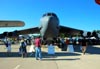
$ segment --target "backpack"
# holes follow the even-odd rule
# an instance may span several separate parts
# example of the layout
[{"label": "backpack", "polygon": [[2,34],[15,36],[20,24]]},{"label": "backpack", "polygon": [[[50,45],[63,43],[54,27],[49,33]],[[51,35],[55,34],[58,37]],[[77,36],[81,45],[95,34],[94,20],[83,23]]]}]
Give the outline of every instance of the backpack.
[{"label": "backpack", "polygon": [[21,42],[21,46],[24,47],[26,46],[26,43],[25,42]]}]

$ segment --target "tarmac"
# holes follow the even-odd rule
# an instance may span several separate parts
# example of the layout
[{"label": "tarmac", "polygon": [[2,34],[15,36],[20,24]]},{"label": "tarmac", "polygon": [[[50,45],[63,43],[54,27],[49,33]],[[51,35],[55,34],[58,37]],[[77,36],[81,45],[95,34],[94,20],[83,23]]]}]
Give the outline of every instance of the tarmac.
[{"label": "tarmac", "polygon": [[19,55],[18,50],[19,52],[19,46],[18,44],[16,45],[12,45],[12,51],[9,57],[8,55],[7,57],[6,48],[4,45],[0,45],[0,69],[100,69],[100,45],[90,46],[88,47],[85,55],[82,55],[81,51],[78,49],[81,49],[77,46],[74,47],[75,52],[71,52],[73,53],[66,51],[61,51],[61,49],[57,47],[55,47],[55,54],[52,55],[48,54],[48,52],[47,47],[42,47],[42,55],[43,59],[41,60],[36,60],[34,56],[34,51],[32,55],[29,51],[31,46],[27,46],[28,53],[28,57],[23,58]]}]

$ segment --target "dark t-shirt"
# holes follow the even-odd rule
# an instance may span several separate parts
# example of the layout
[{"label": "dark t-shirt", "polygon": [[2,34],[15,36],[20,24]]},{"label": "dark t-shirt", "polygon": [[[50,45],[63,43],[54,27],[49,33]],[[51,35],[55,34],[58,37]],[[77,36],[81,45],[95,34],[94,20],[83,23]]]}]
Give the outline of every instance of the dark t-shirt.
[{"label": "dark t-shirt", "polygon": [[86,39],[82,39],[81,41],[81,45],[84,46],[88,45],[87,44],[87,40]]}]

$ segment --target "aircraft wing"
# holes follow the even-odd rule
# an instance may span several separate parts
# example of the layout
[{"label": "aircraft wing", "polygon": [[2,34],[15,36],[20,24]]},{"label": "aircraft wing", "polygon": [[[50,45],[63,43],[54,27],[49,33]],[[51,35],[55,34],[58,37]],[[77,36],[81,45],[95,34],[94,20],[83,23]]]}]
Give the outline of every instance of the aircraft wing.
[{"label": "aircraft wing", "polygon": [[[62,33],[70,35],[76,35],[82,31],[84,30],[80,30],[68,27],[64,26],[60,26],[59,33]],[[30,28],[22,30],[17,30],[17,32],[15,30],[14,33],[16,33],[19,35],[31,34],[36,33],[40,33],[40,31],[39,27],[33,27],[35,28]],[[8,32],[8,35],[12,35],[13,33],[14,32]],[[5,34],[5,33],[4,32],[4,34]]]},{"label": "aircraft wing", "polygon": [[[71,35],[76,34],[81,33],[79,32],[84,30],[80,30],[68,27],[64,26],[60,26],[59,34],[60,33],[64,33],[73,34]],[[35,27],[33,28],[32,28],[21,30],[18,31],[18,34],[24,35],[25,34],[31,34],[36,33],[40,33],[39,27]]]},{"label": "aircraft wing", "polygon": [[[80,30],[68,27],[64,26],[60,26],[59,33],[63,33],[73,35],[75,35],[81,32],[82,31],[84,30]],[[36,33],[40,33],[40,31],[39,27],[33,27],[35,28],[31,28],[22,30],[19,30],[16,32],[20,35],[31,34]]]},{"label": "aircraft wing", "polygon": [[36,33],[40,33],[39,27],[33,27],[35,28],[31,28],[22,30],[17,31],[17,32],[19,35],[30,34]]},{"label": "aircraft wing", "polygon": [[84,30],[82,30],[76,29],[64,26],[60,26],[60,28],[59,33],[63,33],[72,35],[76,35],[82,31]]},{"label": "aircraft wing", "polygon": [[25,25],[26,24],[22,21],[16,20],[0,20],[0,27],[21,27]]},{"label": "aircraft wing", "polygon": [[33,27],[35,28],[31,28],[22,30],[17,30],[10,32],[2,32],[4,33],[0,34],[0,38],[4,38],[5,36],[12,37],[20,35],[32,34],[35,33],[40,33],[40,31],[38,27]]}]

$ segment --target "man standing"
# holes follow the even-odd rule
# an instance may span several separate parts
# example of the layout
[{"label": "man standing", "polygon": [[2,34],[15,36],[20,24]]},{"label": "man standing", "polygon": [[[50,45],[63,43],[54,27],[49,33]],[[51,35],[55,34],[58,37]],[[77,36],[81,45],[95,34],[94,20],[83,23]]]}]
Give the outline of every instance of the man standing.
[{"label": "man standing", "polygon": [[5,36],[4,42],[6,46],[7,50],[7,56],[10,56],[11,50],[11,42],[10,38],[6,37]]},{"label": "man standing", "polygon": [[23,57],[27,57],[27,48],[26,47],[27,45],[24,37],[23,36],[20,42],[20,46],[19,50],[22,56]]},{"label": "man standing", "polygon": [[39,57],[41,61],[42,57],[41,52],[41,40],[39,35],[38,37],[36,37],[34,41],[35,49],[35,55],[37,61]]}]

